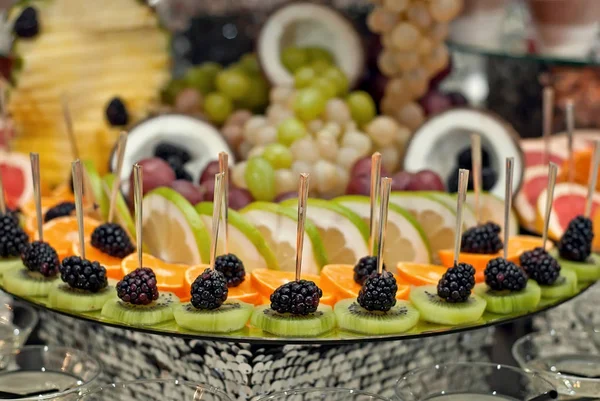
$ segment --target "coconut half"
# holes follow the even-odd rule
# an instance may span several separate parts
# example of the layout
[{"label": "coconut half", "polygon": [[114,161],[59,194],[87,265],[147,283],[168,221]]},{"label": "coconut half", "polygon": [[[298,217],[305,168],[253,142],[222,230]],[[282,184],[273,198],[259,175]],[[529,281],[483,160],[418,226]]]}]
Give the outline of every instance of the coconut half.
[{"label": "coconut half", "polygon": [[461,150],[470,145],[470,134],[475,133],[480,134],[482,145],[490,154],[491,167],[499,174],[496,183],[490,192],[503,199],[505,194],[505,158],[514,157],[513,190],[513,197],[517,194],[521,186],[524,169],[524,156],[519,144],[519,136],[511,125],[500,117],[490,112],[469,108],[457,108],[441,113],[426,121],[413,135],[407,146],[403,164],[405,170],[415,172],[425,169],[433,170],[442,177],[445,177],[458,166],[457,157]]},{"label": "coconut half", "polygon": [[[121,188],[127,194],[129,190],[129,179],[133,164],[143,159],[153,157],[156,146],[163,141],[186,148],[191,156],[191,161],[185,164],[185,168],[193,176],[193,182],[198,182],[200,175],[209,162],[217,159],[220,152],[227,152],[229,156],[229,163],[234,164],[235,156],[218,130],[210,124],[196,118],[185,115],[175,114],[166,114],[144,120],[135,126],[129,131],[121,175]],[[113,173],[116,169],[117,163],[115,149],[113,149],[110,160],[109,168]]]},{"label": "coconut half", "polygon": [[265,75],[272,85],[279,86],[293,86],[294,78],[281,62],[281,51],[287,47],[292,46],[302,47],[317,46],[328,50],[334,57],[337,66],[346,74],[351,87],[355,86],[360,78],[364,68],[365,58],[361,38],[350,21],[338,12],[326,6],[316,4],[300,2],[287,5],[278,9],[268,18],[259,35],[257,45],[258,58]]}]

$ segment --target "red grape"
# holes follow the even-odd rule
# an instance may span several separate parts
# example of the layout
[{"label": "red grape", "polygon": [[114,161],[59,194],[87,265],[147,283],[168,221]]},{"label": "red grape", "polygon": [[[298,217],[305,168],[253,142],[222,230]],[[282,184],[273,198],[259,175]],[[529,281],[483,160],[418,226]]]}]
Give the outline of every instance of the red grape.
[{"label": "red grape", "polygon": [[171,188],[178,192],[180,194],[193,205],[195,205],[200,202],[204,201],[204,192],[202,188],[186,180],[177,180],[171,183]]},{"label": "red grape", "polygon": [[209,162],[203,171],[201,175],[199,180],[199,184],[202,184],[209,179],[214,180],[214,176],[219,173],[220,173],[219,162],[218,160],[214,160],[210,162]]},{"label": "red grape", "polygon": [[451,102],[453,107],[457,107],[466,106],[468,105],[468,101],[466,98],[462,93],[458,92],[448,92],[447,95]]},{"label": "red grape", "polygon": [[351,195],[363,195],[370,196],[370,175],[362,175],[354,176],[351,177],[346,190],[346,194]]},{"label": "red grape", "polygon": [[447,95],[434,89],[432,89],[419,100],[420,105],[422,106],[427,116],[432,116],[440,113],[445,111],[449,109],[453,106],[451,98]]},{"label": "red grape", "polygon": [[288,199],[296,199],[298,198],[298,194],[296,191],[292,191],[290,192],[285,192],[278,195],[277,196],[274,201],[275,202],[277,203],[282,202]]},{"label": "red grape", "polygon": [[439,175],[435,172],[431,170],[422,170],[415,174],[409,184],[406,190],[419,191],[429,190],[440,191],[445,191],[445,186],[442,180]]},{"label": "red grape", "polygon": [[[240,188],[230,185],[229,190],[228,203],[230,208],[234,210],[238,210],[255,201],[250,192],[244,189]],[[205,181],[201,186],[204,190],[204,201],[214,202],[214,178]]]},{"label": "red grape", "polygon": [[[367,157],[360,159],[356,162],[352,168],[350,176],[353,177],[363,176],[367,176],[367,178],[370,178],[371,170],[371,157]],[[382,166],[381,171],[381,177],[388,176],[388,172]]]},{"label": "red grape", "polygon": [[[169,164],[165,161],[159,158],[149,158],[138,161],[138,163],[143,169],[142,191],[144,195],[148,192],[156,188],[166,186],[170,186],[172,182],[176,180],[176,176],[175,173]],[[133,170],[130,176],[130,193],[133,194],[134,183]]]},{"label": "red grape", "polygon": [[415,174],[407,171],[401,171],[397,173],[392,177],[393,179],[391,189],[393,191],[406,191],[411,182],[414,178]]}]

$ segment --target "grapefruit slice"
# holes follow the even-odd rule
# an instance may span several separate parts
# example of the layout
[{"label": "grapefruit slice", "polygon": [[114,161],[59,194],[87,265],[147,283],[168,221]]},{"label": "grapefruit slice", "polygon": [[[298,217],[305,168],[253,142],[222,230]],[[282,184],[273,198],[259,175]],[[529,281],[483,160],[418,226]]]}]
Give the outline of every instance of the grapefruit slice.
[{"label": "grapefruit slice", "polygon": [[[186,287],[184,283],[185,279],[185,274],[190,265],[175,263],[167,263],[147,253],[143,253],[142,258],[142,263],[143,267],[151,268],[155,273],[157,281],[157,286],[160,291],[171,292],[175,294],[183,300],[189,297],[189,291],[186,293]],[[121,268],[123,276],[129,274],[139,267],[137,254],[133,253],[122,260],[121,264]]]},{"label": "grapefruit slice", "polygon": [[[490,193],[482,192],[480,195],[480,205],[481,221],[485,223],[489,221],[496,223],[501,227],[500,235],[503,236],[504,216],[504,200],[497,197]],[[516,214],[512,209],[510,215],[510,226],[509,235],[512,236],[517,235],[519,230],[518,221]],[[475,196],[474,192],[469,192],[467,195],[467,204],[475,210]]]},{"label": "grapefruit slice", "polygon": [[0,172],[2,175],[6,204],[10,208],[16,208],[21,206],[33,198],[33,182],[31,170],[30,159],[27,155],[21,153],[0,151]]},{"label": "grapefruit slice", "polygon": [[[431,255],[429,245],[425,234],[421,227],[412,216],[409,212],[394,204],[390,204],[388,212],[388,221],[386,239],[384,253],[384,260],[391,266],[395,266],[398,262],[407,261],[418,263],[428,263],[431,259]],[[332,200],[350,209],[359,216],[360,216],[368,227],[370,219],[370,201],[369,197],[357,195],[350,195],[336,198]]]},{"label": "grapefruit slice", "polygon": [[[522,139],[520,144],[525,156],[525,168],[545,164],[544,159],[545,146],[542,138],[536,138],[532,139]],[[553,136],[550,142],[550,150],[549,161],[556,163],[557,165],[561,165],[563,161],[568,158],[568,147],[566,141],[566,136],[562,139]]]},{"label": "grapefruit slice", "polygon": [[[48,242],[57,252],[61,261],[66,257],[73,255],[73,243],[78,242],[79,238],[77,220],[75,216],[67,216],[51,220],[43,225],[43,229],[44,241]],[[85,238],[89,238],[96,227],[102,224],[98,221],[89,217],[84,217],[84,234]],[[37,235],[34,237],[37,239]]]},{"label": "grapefruit slice", "polygon": [[[253,288],[249,274],[248,272],[245,279],[241,284],[236,287],[229,287],[227,300],[236,300],[252,304],[260,304],[261,298],[258,292]],[[187,298],[190,298],[190,294],[191,286],[198,276],[211,266],[207,264],[202,264],[200,265],[192,266],[187,269],[185,273],[185,287]]]},{"label": "grapefruit slice", "polygon": [[[352,298],[357,298],[362,286],[354,281],[354,266],[347,264],[331,264],[325,266],[321,272],[320,278],[323,291],[335,294],[337,300]],[[396,295],[396,299],[408,299],[410,291],[410,286],[398,283],[398,291]]]},{"label": "grapefruit slice", "polygon": [[[99,263],[106,268],[107,277],[117,280],[121,280],[124,275],[121,269],[121,265],[122,259],[111,256],[102,252],[91,245],[90,239],[85,240],[85,252],[87,260],[100,262]],[[75,256],[81,256],[81,248],[78,241],[74,241],[72,251]]]},{"label": "grapefruit slice", "polygon": [[427,285],[437,285],[443,274],[447,271],[447,267],[436,265],[416,263],[399,263],[397,266],[397,271],[400,282],[407,284],[418,286]]},{"label": "grapefruit slice", "polygon": [[548,178],[548,166],[543,165],[532,166],[526,169],[524,175],[523,186],[521,190],[514,199],[514,206],[517,212],[521,225],[530,230],[535,230],[536,214],[537,201],[540,194],[547,188]]},{"label": "grapefruit slice", "polygon": [[[261,297],[261,303],[269,303],[271,294],[279,287],[284,284],[295,280],[295,272],[281,271],[263,269],[259,269],[253,271],[250,275],[252,285],[259,293]],[[320,300],[320,303],[333,306],[337,300],[334,294],[324,290],[321,284],[321,280],[318,275],[301,273],[301,279],[313,281],[317,286],[323,290],[323,296]]]}]

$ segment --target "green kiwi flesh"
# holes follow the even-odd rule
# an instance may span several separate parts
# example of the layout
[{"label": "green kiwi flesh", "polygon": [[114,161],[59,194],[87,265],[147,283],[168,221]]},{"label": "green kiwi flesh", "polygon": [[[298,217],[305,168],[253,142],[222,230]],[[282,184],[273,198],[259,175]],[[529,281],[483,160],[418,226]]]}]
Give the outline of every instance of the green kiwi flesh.
[{"label": "green kiwi flesh", "polygon": [[474,289],[474,292],[485,300],[487,304],[486,310],[493,313],[500,314],[509,314],[529,311],[535,309],[539,303],[541,298],[541,290],[538,284],[532,280],[528,280],[526,288],[520,291],[510,291],[506,290],[500,291],[492,290],[486,283],[477,284]]},{"label": "green kiwi flesh", "polygon": [[473,293],[466,302],[460,303],[450,303],[438,296],[436,285],[415,287],[411,288],[410,296],[410,300],[419,312],[421,319],[431,323],[435,323],[445,325],[459,325],[473,322],[479,320],[482,316],[486,307],[486,301]]},{"label": "green kiwi flesh", "polygon": [[577,276],[574,271],[567,269],[561,269],[560,275],[552,285],[540,285],[542,298],[553,299],[569,297],[578,293]]},{"label": "green kiwi flesh", "polygon": [[197,309],[190,303],[185,303],[174,308],[174,318],[178,325],[186,329],[198,332],[225,333],[241,330],[249,320],[254,306],[240,301],[227,301],[217,309],[211,310],[201,310]]},{"label": "green kiwi flesh", "polygon": [[336,321],[335,315],[331,307],[327,305],[320,305],[316,312],[306,315],[280,314],[269,308],[270,305],[263,305],[255,308],[251,318],[251,324],[256,327],[261,329],[266,332],[282,337],[309,337],[318,336],[331,330],[335,327]]},{"label": "green kiwi flesh", "polygon": [[600,279],[600,256],[596,254],[591,254],[586,262],[576,262],[556,257],[561,267],[561,271],[568,270],[575,272],[577,277],[578,281],[583,282],[595,281]]},{"label": "green kiwi flesh", "polygon": [[123,301],[116,297],[109,300],[105,303],[100,314],[106,319],[130,325],[139,326],[146,326],[153,325],[172,320],[173,318],[173,308],[179,304],[179,298],[172,293],[166,292],[160,294],[158,299],[147,305],[134,305]]},{"label": "green kiwi flesh", "polygon": [[0,259],[0,277],[2,277],[4,273],[5,273],[10,270],[17,268],[24,268],[21,258],[8,258],[4,259]]},{"label": "green kiwi flesh", "polygon": [[61,281],[56,283],[50,292],[48,298],[48,306],[59,309],[72,311],[87,312],[101,310],[106,302],[112,298],[116,297],[115,287],[110,285],[103,289],[95,293],[87,291],[72,288],[67,284]]},{"label": "green kiwi flesh", "polygon": [[5,290],[10,293],[17,296],[44,297],[48,296],[55,282],[59,280],[58,275],[53,277],[46,277],[36,272],[32,272],[24,268],[14,268],[4,273],[3,278],[3,285]]},{"label": "green kiwi flesh", "polygon": [[356,299],[344,299],[335,304],[334,311],[338,325],[341,329],[353,332],[370,335],[381,335],[401,333],[411,329],[416,325],[419,319],[419,313],[417,309],[413,307],[411,303],[407,301],[397,300],[396,305],[386,312],[373,311],[369,311],[363,308],[357,303]]}]

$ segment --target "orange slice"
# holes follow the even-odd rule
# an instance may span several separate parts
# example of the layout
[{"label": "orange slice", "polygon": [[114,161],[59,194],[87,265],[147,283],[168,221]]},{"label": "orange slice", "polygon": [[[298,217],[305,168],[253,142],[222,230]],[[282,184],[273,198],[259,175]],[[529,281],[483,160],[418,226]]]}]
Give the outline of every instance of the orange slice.
[{"label": "orange slice", "polygon": [[[321,274],[321,285],[324,292],[333,293],[335,294],[338,300],[357,297],[362,286],[354,281],[354,266],[347,264],[331,264],[323,267]],[[396,298],[399,299],[407,299],[411,288],[407,285],[400,285],[399,283]]]},{"label": "orange slice", "polygon": [[[185,277],[185,273],[190,265],[171,263],[165,262],[149,254],[143,253],[142,258],[142,263],[143,267],[151,268],[155,273],[157,281],[157,286],[160,291],[171,292],[175,294],[183,300],[189,299],[189,291],[186,292]],[[133,253],[122,260],[121,267],[123,275],[129,274],[139,267],[137,253]]]},{"label": "orange slice", "polygon": [[[42,197],[41,200],[42,214],[44,215],[47,211],[47,210],[60,203],[65,202],[73,202],[74,200],[73,196],[71,193],[70,195],[58,197],[56,196]],[[21,206],[22,214],[28,217],[34,217],[35,219],[36,213],[35,202],[32,200]]]},{"label": "orange slice", "polygon": [[448,268],[443,266],[437,265],[400,262],[397,266],[397,270],[400,281],[404,283],[417,286],[428,285],[437,285],[442,276],[447,270]]},{"label": "orange slice", "polygon": [[[260,294],[253,288],[248,272],[246,278],[239,286],[228,288],[228,300],[236,300],[252,304],[261,304]],[[185,273],[185,281],[186,289],[189,299],[189,293],[191,289],[191,285],[200,274],[210,267],[208,264],[198,264],[200,265],[195,265],[188,268]]]},{"label": "orange slice", "polygon": [[[280,286],[295,279],[295,273],[293,272],[269,270],[267,269],[256,269],[251,274],[251,280],[252,284],[262,297],[269,299],[272,293]],[[302,274],[300,278],[312,281],[323,290],[323,296],[320,300],[321,303],[333,306],[336,301],[335,295],[329,291],[325,291],[321,286],[321,281],[319,276],[310,274]],[[265,302],[269,303],[270,301]]]},{"label": "orange slice", "polygon": [[[51,220],[43,225],[43,229],[44,241],[48,242],[57,252],[60,259],[73,255],[73,243],[79,241],[78,227],[76,217],[72,216],[66,216]],[[84,217],[84,237],[89,238],[96,227],[102,223],[94,219],[88,217]],[[34,238],[38,236],[36,234]]]},{"label": "orange slice", "polygon": [[[106,268],[107,277],[117,280],[121,280],[124,275],[121,268],[122,259],[105,254],[91,245],[91,240],[87,239],[85,242],[85,256],[87,260],[100,262],[99,263]],[[78,241],[73,242],[73,254],[77,256],[81,256],[81,248]]]}]

